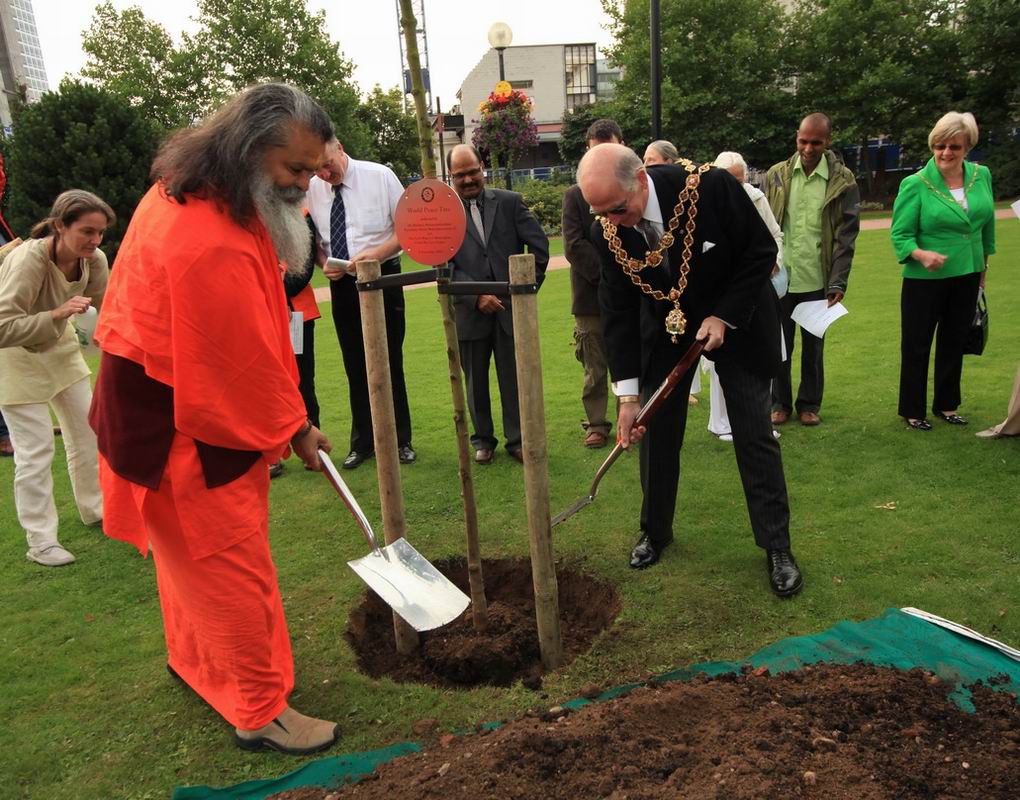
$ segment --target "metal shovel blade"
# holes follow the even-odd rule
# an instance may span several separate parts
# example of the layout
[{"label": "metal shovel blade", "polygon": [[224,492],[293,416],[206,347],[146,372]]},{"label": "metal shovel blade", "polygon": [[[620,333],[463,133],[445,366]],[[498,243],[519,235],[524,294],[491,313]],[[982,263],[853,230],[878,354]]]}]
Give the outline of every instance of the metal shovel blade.
[{"label": "metal shovel blade", "polygon": [[450,623],[463,613],[469,603],[469,598],[443,575],[403,537],[361,558],[347,562],[353,571],[401,617],[417,631],[427,631]]},{"label": "metal shovel blade", "polygon": [[465,610],[470,601],[466,595],[443,575],[409,543],[403,537],[384,547],[379,547],[367,518],[328,455],[320,449],[319,456],[325,475],[357,522],[371,549],[368,555],[347,563],[352,570],[400,616],[417,631],[425,631],[440,627],[451,622]]}]

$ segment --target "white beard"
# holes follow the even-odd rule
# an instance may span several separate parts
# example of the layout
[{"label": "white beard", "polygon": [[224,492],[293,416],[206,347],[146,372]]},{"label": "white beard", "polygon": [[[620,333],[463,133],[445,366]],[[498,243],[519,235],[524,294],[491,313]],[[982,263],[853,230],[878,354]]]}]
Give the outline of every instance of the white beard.
[{"label": "white beard", "polygon": [[275,248],[278,259],[286,265],[287,273],[293,275],[303,273],[311,251],[311,239],[302,208],[305,192],[298,187],[278,188],[265,173],[261,172],[252,179],[251,188],[254,206],[267,229]]}]

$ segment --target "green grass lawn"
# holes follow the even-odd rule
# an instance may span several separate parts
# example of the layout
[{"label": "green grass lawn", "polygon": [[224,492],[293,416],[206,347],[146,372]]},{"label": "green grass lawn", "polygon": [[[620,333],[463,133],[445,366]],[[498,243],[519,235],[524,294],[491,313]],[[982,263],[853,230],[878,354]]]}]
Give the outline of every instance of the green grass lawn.
[{"label": "green grass lawn", "polygon": [[[517,686],[463,691],[400,685],[359,675],[343,636],[347,614],[366,590],[344,563],[366,552],[361,535],[325,479],[290,462],[284,477],[272,483],[271,534],[296,660],[295,708],[340,721],[344,735],[334,754],[411,739],[414,721],[435,716],[449,730],[575,697],[586,684],[614,685],[691,662],[741,657],[782,637],[819,631],[840,620],[869,618],[892,606],[918,606],[1017,645],[1020,641],[1020,547],[1017,506],[1020,490],[1020,440],[981,441],[973,433],[1002,420],[1020,354],[1020,223],[998,222],[999,251],[990,269],[991,340],[985,355],[965,361],[963,414],[972,420],[968,429],[938,424],[930,434],[908,431],[896,415],[900,279],[885,230],[861,233],[847,303],[851,313],[832,328],[827,347],[827,391],[819,429],[786,425],[781,442],[791,503],[793,545],[805,575],[805,591],[789,602],[769,594],[761,553],[753,544],[731,448],[707,433],[707,396],[690,414],[674,547],[649,571],[629,571],[626,558],[636,537],[640,498],[636,456],[625,456],[603,481],[597,502],[555,530],[557,556],[617,585],[624,603],[613,632],[598,639],[589,653],[547,678],[541,694]],[[4,545],[0,568],[2,725],[0,758],[4,798],[165,798],[176,784],[229,784],[290,771],[302,760],[238,751],[226,723],[168,675],[152,564],[130,548],[79,524],[63,467],[55,470],[62,542],[79,558],[75,566],[48,570],[24,560],[25,542],[13,509],[11,459],[0,460],[0,529]],[[402,468],[409,538],[432,561],[463,553],[463,530],[445,353],[434,291],[407,291],[408,331],[404,352],[419,464]],[[556,512],[582,495],[606,452],[581,448],[581,370],[573,355],[568,274],[552,272],[539,295],[552,509]],[[526,556],[528,548],[521,468],[501,451],[492,467],[474,470],[485,556]],[[346,452],[349,419],[345,380],[328,314],[317,327],[318,385],[324,423],[338,453]],[[378,529],[379,510],[374,462],[344,476]]]}]

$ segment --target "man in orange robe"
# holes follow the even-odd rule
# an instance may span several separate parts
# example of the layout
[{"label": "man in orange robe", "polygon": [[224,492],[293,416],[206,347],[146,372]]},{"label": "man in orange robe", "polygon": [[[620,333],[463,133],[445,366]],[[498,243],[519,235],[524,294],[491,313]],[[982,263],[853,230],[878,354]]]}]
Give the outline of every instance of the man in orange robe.
[{"label": "man in orange robe", "polygon": [[319,469],[317,448],[329,449],[329,441],[308,421],[299,391],[281,272],[289,263],[303,268],[308,251],[308,234],[301,207],[310,177],[319,166],[333,127],[320,107],[303,93],[285,84],[264,84],[239,93],[200,126],[179,131],[164,144],[151,168],[155,183],[138,206],[122,244],[95,336],[103,352],[90,420],[100,443],[100,471],[105,500],[104,532],[154,555],[168,654],[168,667],[235,727],[237,744],[247,749],[271,748],[300,755],[329,747],[338,737],[337,725],[300,714],[287,705],[295,678],[290,643],[268,541],[268,464],[286,456],[290,445],[309,468]]}]

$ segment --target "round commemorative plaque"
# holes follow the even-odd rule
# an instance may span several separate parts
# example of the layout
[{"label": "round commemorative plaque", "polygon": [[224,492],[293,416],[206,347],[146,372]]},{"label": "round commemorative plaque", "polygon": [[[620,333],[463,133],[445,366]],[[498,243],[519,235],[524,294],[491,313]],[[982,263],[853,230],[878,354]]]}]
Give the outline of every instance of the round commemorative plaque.
[{"label": "round commemorative plaque", "polygon": [[465,235],[466,217],[461,200],[453,190],[440,180],[429,178],[418,181],[406,188],[397,205],[394,217],[395,231],[401,247],[415,261],[423,265],[437,266],[450,260],[460,247]]}]

